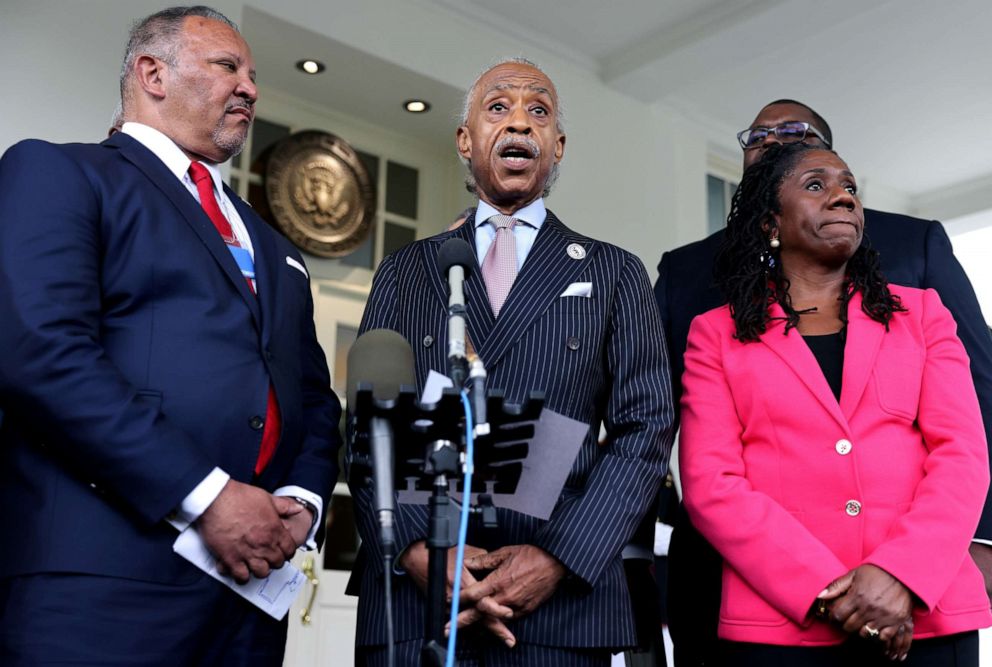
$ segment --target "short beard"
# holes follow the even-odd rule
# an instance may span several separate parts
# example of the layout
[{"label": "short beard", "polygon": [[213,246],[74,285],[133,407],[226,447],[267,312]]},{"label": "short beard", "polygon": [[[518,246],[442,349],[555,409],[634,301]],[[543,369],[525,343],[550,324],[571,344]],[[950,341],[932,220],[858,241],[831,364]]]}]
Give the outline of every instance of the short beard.
[{"label": "short beard", "polygon": [[241,153],[247,140],[248,132],[248,127],[241,134],[235,134],[231,131],[225,130],[224,125],[225,117],[222,117],[220,122],[214,129],[211,136],[215,146],[226,155],[225,161]]}]

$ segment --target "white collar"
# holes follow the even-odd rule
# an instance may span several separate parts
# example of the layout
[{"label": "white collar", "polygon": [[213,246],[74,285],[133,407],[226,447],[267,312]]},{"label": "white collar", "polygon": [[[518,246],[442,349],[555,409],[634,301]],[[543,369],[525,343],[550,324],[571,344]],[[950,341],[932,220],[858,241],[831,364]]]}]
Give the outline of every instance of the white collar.
[{"label": "white collar", "polygon": [[[154,153],[179,180],[183,180],[189,169],[191,160],[173,140],[159,130],[144,124],[136,122],[125,122],[121,128],[121,132],[130,136]],[[223,183],[219,168],[216,164],[205,161],[201,161],[210,174],[215,188],[218,192],[223,192]]]},{"label": "white collar", "polygon": [[[546,217],[546,210],[542,197],[524,207],[514,212],[511,217],[527,223],[536,229],[540,229]],[[501,215],[501,212],[497,210],[486,202],[480,199],[477,204],[475,222],[476,228],[485,223],[494,215]]]}]

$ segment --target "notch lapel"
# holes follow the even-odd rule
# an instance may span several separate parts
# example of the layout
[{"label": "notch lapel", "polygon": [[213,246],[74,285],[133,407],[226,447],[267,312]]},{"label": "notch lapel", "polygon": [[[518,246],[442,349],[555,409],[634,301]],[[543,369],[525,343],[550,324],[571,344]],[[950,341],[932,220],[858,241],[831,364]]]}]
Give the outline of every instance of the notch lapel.
[{"label": "notch lapel", "polygon": [[840,407],[845,416],[850,417],[858,406],[872,372],[884,336],[886,332],[884,325],[871,319],[862,311],[862,294],[857,292],[851,297],[848,307],[848,330],[845,348]]},{"label": "notch lapel", "polygon": [[475,217],[474,212],[458,229],[437,236],[422,246],[422,258],[428,281],[432,286],[438,298],[447,310],[448,296],[448,284],[445,276],[441,274],[437,260],[437,256],[442,244],[450,238],[459,238],[468,243],[472,251],[473,262],[467,271],[468,275],[464,283],[467,315],[467,331],[473,346],[477,352],[490,335],[495,319],[490,306],[484,282],[481,276],[481,268],[477,261],[474,229],[475,225]]},{"label": "notch lapel", "polygon": [[[251,207],[232,191],[225,186],[226,194],[236,209],[252,241],[256,293],[252,297],[259,309],[263,342],[269,342],[273,329],[266,320],[266,315],[272,317],[277,311],[277,297],[284,274],[279,263],[279,253],[275,243],[268,243],[267,232],[262,226],[269,226],[254,211]],[[247,281],[241,275],[241,283],[247,287]]]},{"label": "notch lapel", "polygon": [[[569,230],[549,210],[547,216],[501,310],[489,337],[477,344],[477,351],[488,369],[497,364],[514,343],[523,337],[537,318],[549,308],[569,284],[574,281],[589,264],[599,247],[596,241],[579,235]],[[567,249],[572,244],[577,244],[585,250],[585,256],[581,259],[574,259],[568,255]],[[486,310],[491,312],[485,295]]]},{"label": "notch lapel", "polygon": [[[772,320],[764,334],[760,336],[761,342],[778,355],[832,416],[847,431],[848,424],[822,370],[808,346],[797,329],[791,329],[787,335],[783,335],[785,324],[784,318],[785,314],[779,303],[774,303],[770,308]],[[847,361],[845,357],[845,382]],[[845,392],[842,388],[842,399]]]},{"label": "notch lapel", "polygon": [[239,293],[251,312],[256,326],[260,329],[260,314],[257,300],[250,290],[233,257],[211,221],[200,205],[185,187],[149,149],[131,137],[122,133],[116,133],[104,143],[117,147],[125,158],[129,161],[157,187],[175,207],[200,240],[206,247],[235,289]]}]

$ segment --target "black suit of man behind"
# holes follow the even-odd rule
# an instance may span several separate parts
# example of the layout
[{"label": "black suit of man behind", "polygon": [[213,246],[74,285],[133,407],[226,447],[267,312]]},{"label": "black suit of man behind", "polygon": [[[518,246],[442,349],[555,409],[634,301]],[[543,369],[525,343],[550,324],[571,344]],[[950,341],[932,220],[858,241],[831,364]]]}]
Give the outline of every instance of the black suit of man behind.
[{"label": "black suit of man behind", "polygon": [[[882,271],[889,282],[914,287],[935,289],[956,320],[959,335],[968,353],[988,439],[992,441],[992,338],[982,315],[974,290],[953,254],[949,238],[938,222],[866,209],[866,241],[880,253]],[[712,664],[713,652],[717,644],[717,623],[720,605],[721,557],[691,525],[684,509],[680,506],[669,554],[668,610],[670,627],[675,644],[675,662],[678,667]],[[674,404],[678,406],[682,392],[681,378],[689,326],[694,317],[725,302],[712,280],[713,260],[725,233],[721,230],[707,238],[663,254],[658,268],[659,277],[654,289],[661,312],[669,351]],[[992,499],[987,500],[976,535],[979,539],[992,539]]]}]

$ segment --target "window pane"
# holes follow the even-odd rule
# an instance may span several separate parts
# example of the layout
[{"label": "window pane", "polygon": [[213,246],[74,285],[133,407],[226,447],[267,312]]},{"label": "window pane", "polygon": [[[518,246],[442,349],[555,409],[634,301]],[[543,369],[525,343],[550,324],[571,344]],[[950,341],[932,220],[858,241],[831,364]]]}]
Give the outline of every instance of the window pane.
[{"label": "window pane", "polygon": [[254,120],[250,161],[252,173],[264,174],[269,149],[277,142],[290,135],[290,128],[258,118]]},{"label": "window pane", "polygon": [[375,246],[375,236],[376,232],[375,223],[373,222],[369,235],[364,242],[349,254],[340,258],[341,262],[346,265],[368,269],[374,269],[374,255],[373,250]]},{"label": "window pane", "polygon": [[232,190],[239,194],[240,194],[240,179],[236,177],[230,177],[230,186]]},{"label": "window pane", "polygon": [[724,189],[726,183],[721,179],[711,175],[707,175],[707,206],[708,232],[712,233],[724,227],[726,223],[727,210],[726,210]]},{"label": "window pane", "polygon": [[416,240],[416,232],[413,228],[388,222],[385,222],[385,231],[383,253],[384,257]]},{"label": "window pane", "polygon": [[418,183],[419,175],[417,170],[388,160],[387,165],[386,200],[386,211],[392,213],[415,219],[417,215]]},{"label": "window pane", "polygon": [[369,174],[371,182],[378,187],[379,162],[380,162],[379,158],[376,156],[356,149],[356,153],[365,167]]},{"label": "window pane", "polygon": [[357,328],[341,324],[338,324],[336,330],[336,341],[334,363],[334,368],[333,387],[340,396],[344,396],[346,392],[347,380],[347,361],[348,353],[358,334]]},{"label": "window pane", "polygon": [[354,566],[360,542],[355,521],[355,512],[352,498],[348,496],[333,495],[327,509],[327,529],[325,543],[324,570],[341,570],[350,571]]}]

